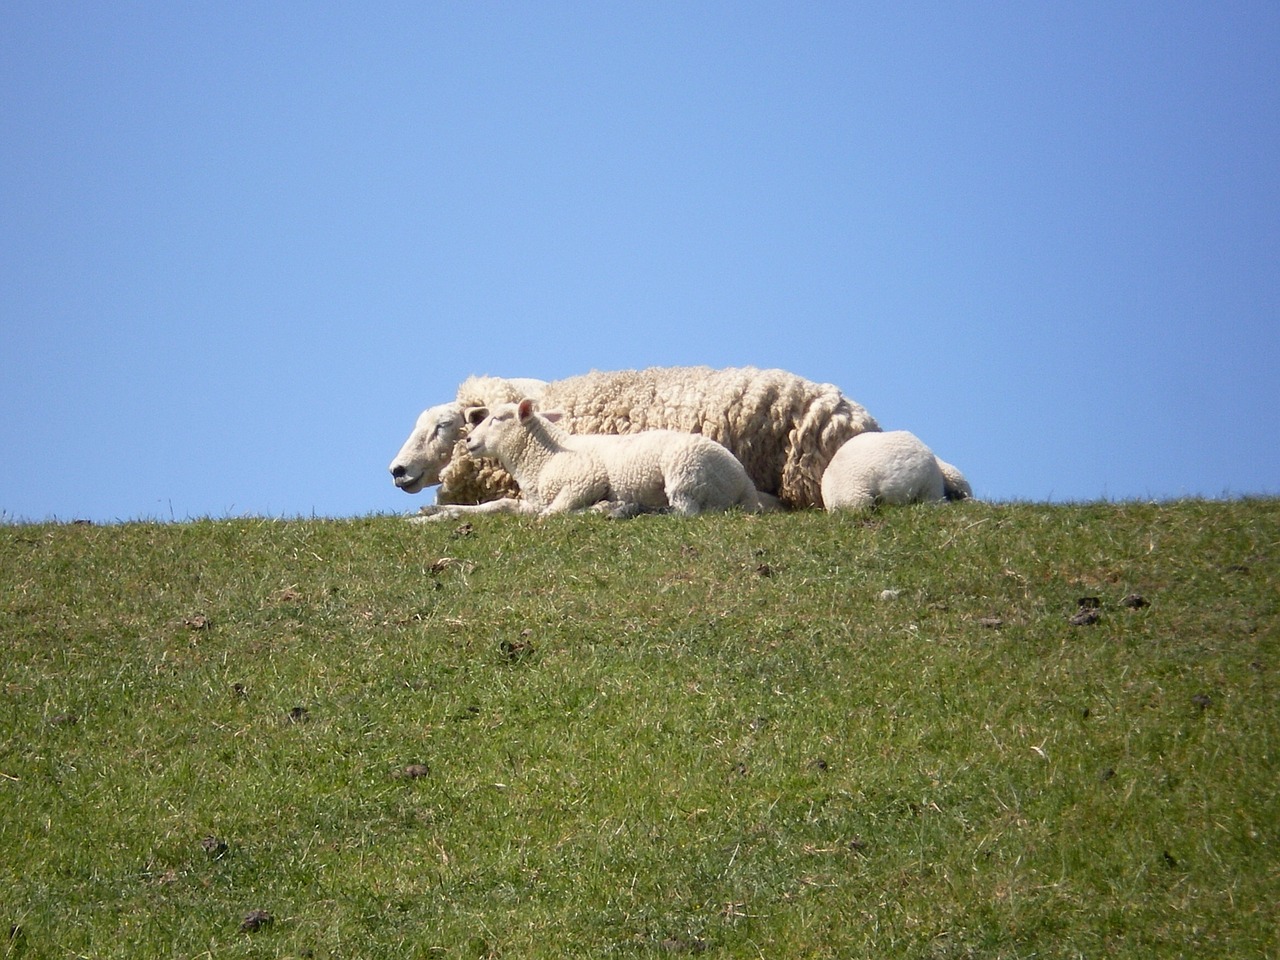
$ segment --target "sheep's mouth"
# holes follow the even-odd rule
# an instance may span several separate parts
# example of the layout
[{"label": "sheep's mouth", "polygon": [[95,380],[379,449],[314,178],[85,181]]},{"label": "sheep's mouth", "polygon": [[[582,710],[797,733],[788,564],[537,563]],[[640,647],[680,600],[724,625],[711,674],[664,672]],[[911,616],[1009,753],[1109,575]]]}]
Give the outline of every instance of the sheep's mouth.
[{"label": "sheep's mouth", "polygon": [[396,487],[407,493],[412,494],[420,492],[426,484],[424,483],[425,476],[421,474],[416,476],[412,476],[406,475],[394,478],[393,481]]}]

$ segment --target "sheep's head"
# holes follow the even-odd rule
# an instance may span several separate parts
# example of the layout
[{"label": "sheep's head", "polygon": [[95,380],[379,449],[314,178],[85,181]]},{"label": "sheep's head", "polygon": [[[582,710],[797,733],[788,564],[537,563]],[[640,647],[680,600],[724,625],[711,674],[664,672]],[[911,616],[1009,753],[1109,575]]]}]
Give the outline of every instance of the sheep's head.
[{"label": "sheep's head", "polygon": [[426,487],[440,482],[440,471],[448,463],[454,447],[462,432],[464,422],[462,410],[457,403],[448,403],[428,408],[419,416],[412,432],[389,467],[395,486],[408,493],[416,493]]}]

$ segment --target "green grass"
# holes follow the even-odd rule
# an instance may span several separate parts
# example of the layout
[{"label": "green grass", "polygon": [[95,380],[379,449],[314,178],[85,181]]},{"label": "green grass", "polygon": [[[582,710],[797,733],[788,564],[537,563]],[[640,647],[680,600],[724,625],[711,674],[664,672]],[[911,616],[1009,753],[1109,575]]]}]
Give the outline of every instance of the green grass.
[{"label": "green grass", "polygon": [[[869,521],[814,513],[696,518],[478,518],[466,534],[455,524],[414,526],[397,519],[0,526],[0,957],[830,957],[834,958],[1267,957],[1280,953],[1280,500],[1060,506],[971,504],[886,510]],[[1098,597],[1099,622],[1072,626],[1080,597]],[[240,929],[255,909],[273,921]]]}]

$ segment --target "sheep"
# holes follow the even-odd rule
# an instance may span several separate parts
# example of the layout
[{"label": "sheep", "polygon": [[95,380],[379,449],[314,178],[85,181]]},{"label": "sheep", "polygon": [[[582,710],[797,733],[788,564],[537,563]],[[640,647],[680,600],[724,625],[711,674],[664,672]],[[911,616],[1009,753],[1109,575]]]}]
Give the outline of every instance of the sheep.
[{"label": "sheep", "polygon": [[464,442],[472,456],[496,458],[518,483],[524,499],[491,501],[475,505],[441,505],[423,513],[425,519],[446,519],[474,513],[509,512],[548,515],[600,507],[617,516],[664,509],[685,516],[740,507],[753,513],[762,510],[762,503],[742,464],[723,446],[703,436],[666,430],[646,431],[625,435],[570,434],[556,425],[559,413],[538,414],[532,399],[524,398],[518,403],[503,403],[491,410],[473,411],[471,419],[481,418]]},{"label": "sheep", "polygon": [[724,445],[740,460],[758,491],[778,498],[787,508],[821,506],[820,478],[830,458],[849,437],[880,428],[872,416],[833,385],[813,382],[783,370],[748,367],[719,369],[699,366],[589,373],[529,388],[525,381],[473,376],[460,385],[455,401],[428,409],[390,467],[395,484],[410,494],[439,481],[438,503],[473,504],[517,494],[517,487],[507,472],[490,461],[478,461],[468,454],[462,439],[468,426],[468,411],[529,397],[542,406],[564,412],[563,426],[573,433],[626,434],[644,430],[667,429],[703,435]]},{"label": "sheep", "polygon": [[968,482],[957,468],[939,459],[920,439],[909,431],[864,432],[849,439],[833,456],[821,480],[821,493],[826,510],[868,511],[879,503],[904,504],[966,498],[972,495]]}]

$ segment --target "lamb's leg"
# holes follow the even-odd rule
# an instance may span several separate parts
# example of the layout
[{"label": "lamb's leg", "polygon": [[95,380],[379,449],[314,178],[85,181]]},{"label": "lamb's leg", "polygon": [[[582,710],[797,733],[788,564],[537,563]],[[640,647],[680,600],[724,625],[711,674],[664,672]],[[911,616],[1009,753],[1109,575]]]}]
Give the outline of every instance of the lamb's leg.
[{"label": "lamb's leg", "polygon": [[667,496],[669,507],[668,512],[674,515],[687,517],[706,512],[707,508],[700,498],[693,496],[687,491],[676,489],[668,489]]},{"label": "lamb's leg", "polygon": [[590,495],[585,495],[573,485],[566,485],[562,487],[545,507],[539,511],[539,516],[546,516],[574,512],[582,512],[590,508],[598,501]]},{"label": "lamb's leg", "polygon": [[739,488],[732,478],[720,476],[697,476],[692,479],[678,476],[667,480],[664,492],[669,505],[669,512],[675,515],[688,517],[711,512],[724,512],[733,507],[740,507],[751,512],[760,512],[761,506],[753,490],[747,491]]}]

